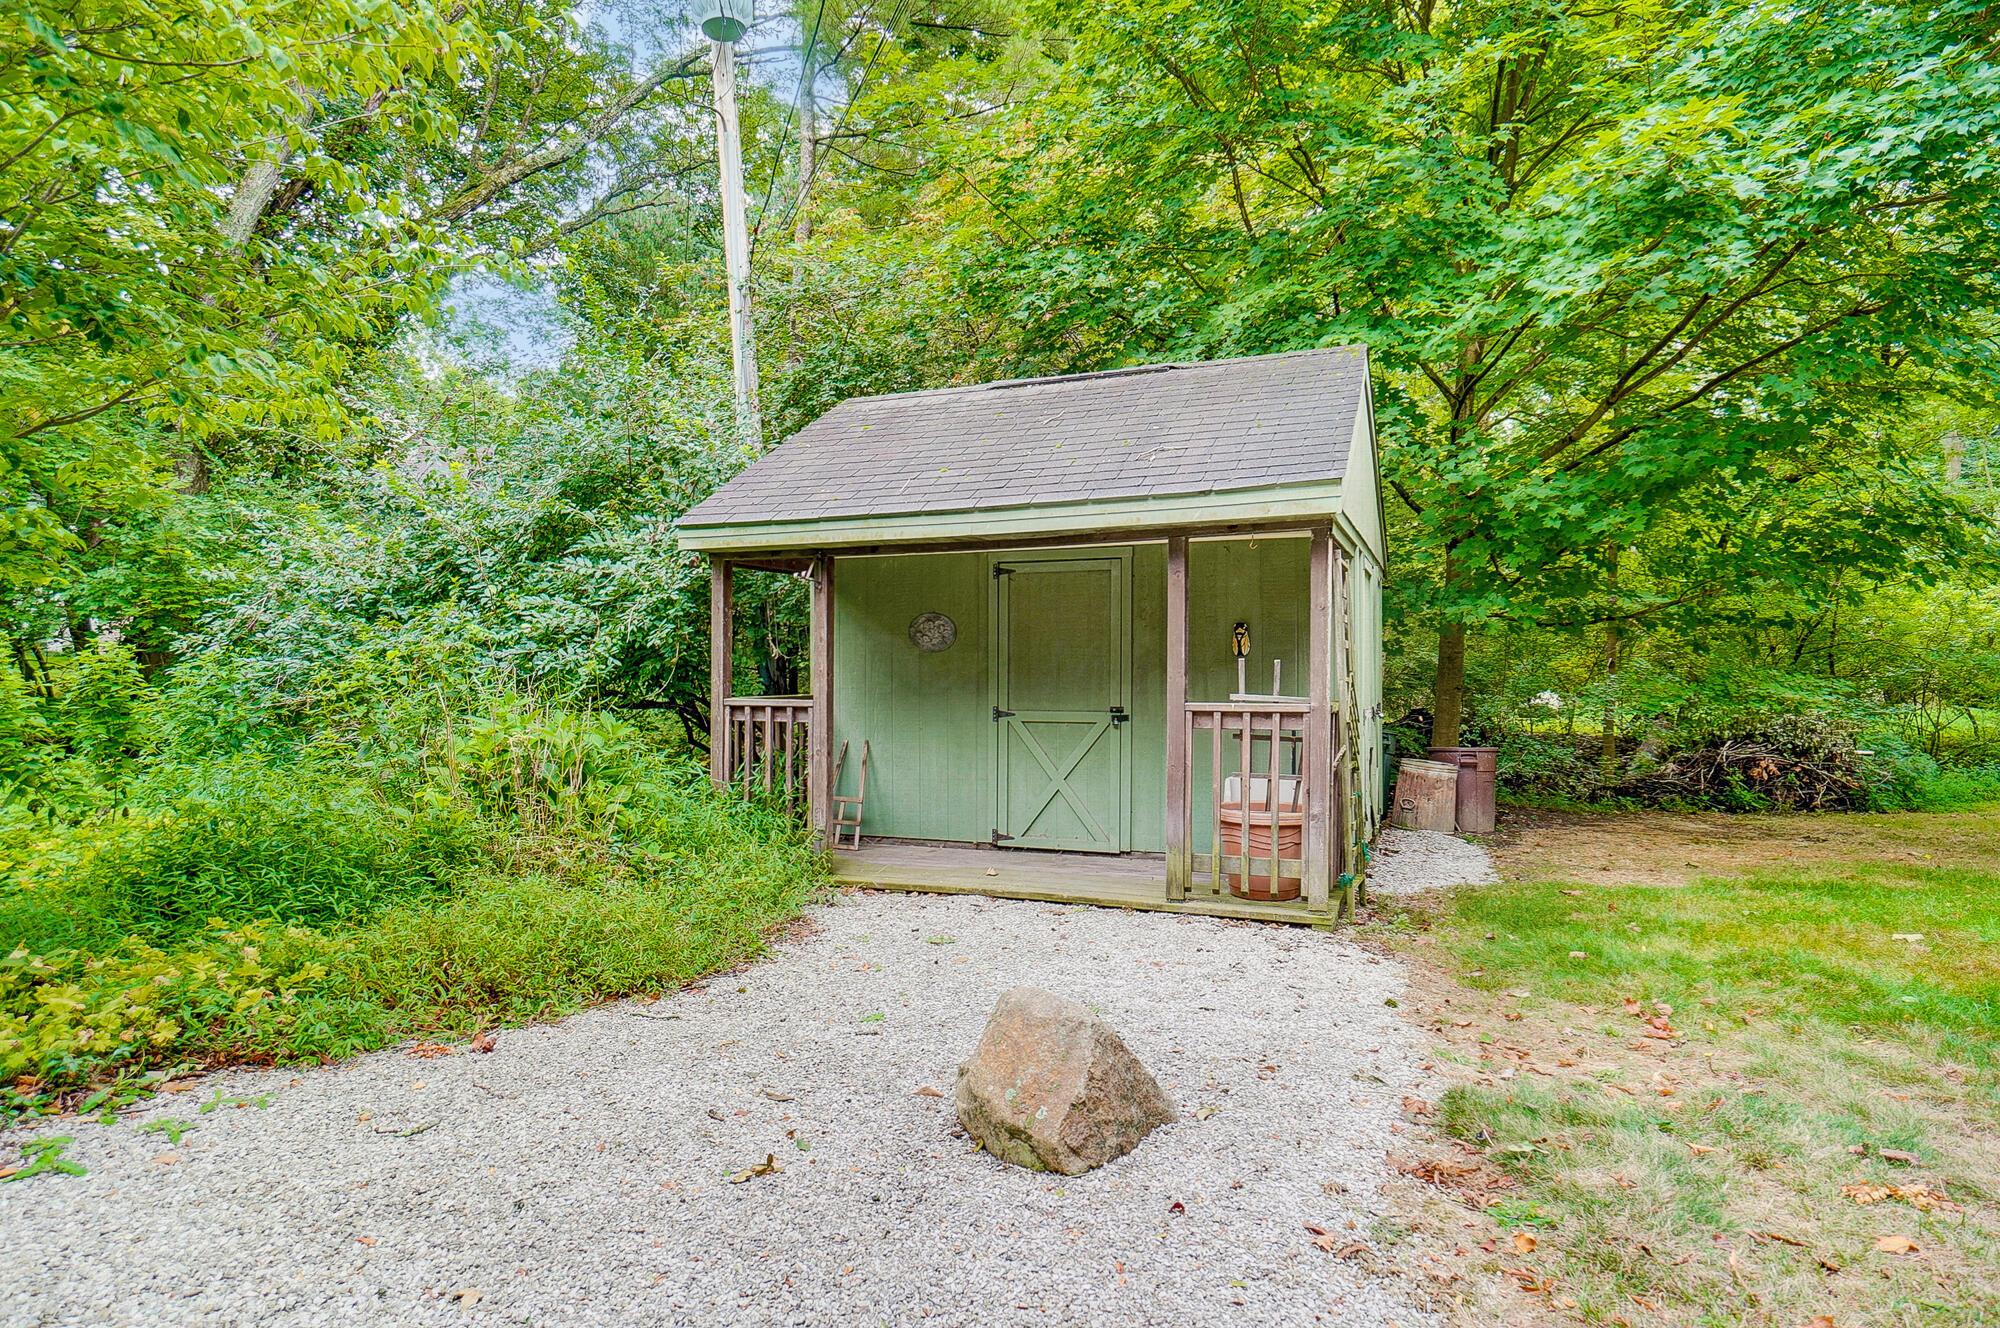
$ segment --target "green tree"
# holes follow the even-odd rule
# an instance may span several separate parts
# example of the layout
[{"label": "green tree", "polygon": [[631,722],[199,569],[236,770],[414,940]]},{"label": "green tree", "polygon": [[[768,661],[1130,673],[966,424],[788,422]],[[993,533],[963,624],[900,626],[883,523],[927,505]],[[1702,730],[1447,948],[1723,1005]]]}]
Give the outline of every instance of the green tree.
[{"label": "green tree", "polygon": [[[1398,554],[1401,595],[1435,624],[1437,741],[1459,736],[1467,629],[1506,617],[1568,616],[1606,594],[1607,554],[1736,490],[1768,492],[1847,420],[1885,407],[1916,376],[1991,376],[2000,242],[1993,229],[2000,109],[1992,11],[1964,0],[1920,9],[1837,0],[1803,11],[1760,1],[1699,6],[1247,0],[1172,9],[1128,1],[1035,11],[1061,61],[1014,127],[1003,161],[972,182],[991,206],[990,231],[964,263],[1035,347],[1088,360],[1244,353],[1360,339],[1375,352],[1389,479],[1409,518]],[[1895,537],[1846,523],[1871,566],[1901,565]],[[1933,532],[1969,544],[1964,513],[1932,505]],[[1775,553],[1739,545],[1739,566]]]}]

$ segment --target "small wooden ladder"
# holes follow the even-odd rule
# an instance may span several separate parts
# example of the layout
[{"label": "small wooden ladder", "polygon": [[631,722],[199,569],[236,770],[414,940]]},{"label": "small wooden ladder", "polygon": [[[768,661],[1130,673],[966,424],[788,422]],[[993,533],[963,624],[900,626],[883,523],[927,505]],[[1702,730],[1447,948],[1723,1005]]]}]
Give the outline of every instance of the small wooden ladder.
[{"label": "small wooden ladder", "polygon": [[856,793],[850,796],[838,793],[849,749],[849,743],[843,740],[831,781],[832,792],[829,796],[832,812],[832,847],[842,847],[841,834],[843,830],[850,832],[850,842],[844,846],[859,850],[866,787],[871,756],[869,743],[865,739],[861,749]]}]

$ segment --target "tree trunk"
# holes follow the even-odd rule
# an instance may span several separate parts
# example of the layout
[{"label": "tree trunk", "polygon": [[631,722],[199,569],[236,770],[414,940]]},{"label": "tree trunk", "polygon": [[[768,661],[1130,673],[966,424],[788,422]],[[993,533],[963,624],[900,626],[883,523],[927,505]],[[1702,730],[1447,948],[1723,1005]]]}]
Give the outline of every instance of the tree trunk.
[{"label": "tree trunk", "polygon": [[[283,180],[284,167],[291,152],[288,129],[277,129],[264,141],[261,154],[251,164],[238,184],[222,227],[223,234],[231,247],[240,249],[247,245]],[[304,86],[295,82],[290,86],[302,103],[293,117],[293,124],[301,130],[310,127],[315,109],[314,99]]]},{"label": "tree trunk", "polygon": [[1606,687],[1601,718],[1600,779],[1608,789],[1620,782],[1621,772],[1618,752],[1617,697],[1621,642],[1617,595],[1618,551],[1614,546],[1607,554],[1607,583],[1611,593],[1610,617],[1605,621],[1605,645]]},{"label": "tree trunk", "polygon": [[[1439,631],[1433,694],[1433,721],[1431,743],[1435,746],[1455,746],[1460,744],[1464,717],[1466,628],[1462,622],[1448,620],[1440,625]],[[1444,586],[1448,594],[1459,580],[1460,573],[1456,554],[1448,550],[1445,563]]]},{"label": "tree trunk", "polygon": [[1460,743],[1464,708],[1464,667],[1466,632],[1463,623],[1451,622],[1442,625],[1439,632],[1434,691],[1433,724],[1431,742],[1433,746],[1456,746]]}]

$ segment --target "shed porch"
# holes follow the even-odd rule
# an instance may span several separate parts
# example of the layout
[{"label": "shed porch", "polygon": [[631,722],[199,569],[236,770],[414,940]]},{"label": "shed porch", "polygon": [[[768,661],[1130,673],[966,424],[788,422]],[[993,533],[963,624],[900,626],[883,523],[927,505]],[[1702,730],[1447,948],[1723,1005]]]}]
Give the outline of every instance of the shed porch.
[{"label": "shed porch", "polygon": [[1165,889],[1165,854],[1094,855],[1041,850],[1002,849],[990,846],[865,839],[860,848],[832,852],[833,880],[842,886],[917,893],[975,894],[1004,898],[1210,915],[1258,921],[1324,925],[1336,919],[1324,911],[1314,912],[1302,902],[1260,902],[1217,892],[1205,882],[1185,899],[1173,899]]},{"label": "shed porch", "polygon": [[[717,782],[806,804],[840,882],[889,889],[960,892],[1310,923],[1350,916],[1364,881],[1360,852],[1379,812],[1374,702],[1355,687],[1355,638],[1373,618],[1372,577],[1331,522],[1304,528],[1214,530],[1113,544],[1066,540],[996,549],[871,550],[712,558],[713,684],[727,699],[714,713],[712,772]],[[794,573],[812,585],[809,695],[733,696],[733,581],[738,570]],[[841,811],[859,820],[860,841],[834,824]],[[948,638],[919,640],[920,628],[943,621]]]}]

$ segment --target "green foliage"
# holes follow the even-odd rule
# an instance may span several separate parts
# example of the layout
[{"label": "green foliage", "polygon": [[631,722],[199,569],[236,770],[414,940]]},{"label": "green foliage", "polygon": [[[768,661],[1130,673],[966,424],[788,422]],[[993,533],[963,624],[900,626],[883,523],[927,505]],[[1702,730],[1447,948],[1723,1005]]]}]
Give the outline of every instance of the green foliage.
[{"label": "green foliage", "polygon": [[291,1002],[301,986],[326,977],[325,957],[310,934],[253,927],[230,931],[217,924],[196,940],[169,951],[133,939],[98,957],[64,949],[38,954],[18,943],[0,963],[0,1080],[10,1085],[5,1100],[16,1109],[49,1094],[142,1070],[164,1058],[220,1049],[213,1040],[217,1028],[251,1016],[266,1004]]},{"label": "green foliage", "polygon": [[[1979,546],[1985,523],[1920,463],[1938,437],[1907,428],[1911,390],[1989,400],[1996,255],[1981,217],[2000,186],[1986,146],[2000,129],[2000,81],[1984,7],[1968,2],[1922,10],[1838,2],[1801,14],[1765,3],[1582,10],[1498,2],[1444,8],[1251,0],[1160,15],[1147,3],[1033,8],[1055,66],[976,194],[995,216],[963,268],[982,303],[1009,312],[1030,350],[1099,362],[1257,352],[1360,340],[1373,351],[1399,555],[1392,600],[1438,629],[1513,622],[1594,623],[1700,604],[1747,585],[1823,593],[1828,573],[1935,575]],[[1652,577],[1625,565],[1633,548],[1651,554]],[[1443,722],[1457,740],[1456,677]]]},{"label": "green foliage", "polygon": [[53,1173],[79,1176],[87,1174],[84,1167],[64,1157],[65,1150],[74,1140],[69,1136],[46,1136],[23,1141],[21,1145],[23,1165],[0,1170],[0,1182],[24,1181],[38,1175]]},{"label": "green foliage", "polygon": [[93,648],[76,656],[68,683],[60,698],[59,722],[72,753],[99,765],[112,765],[137,748],[140,736],[139,713],[152,693],[130,648],[103,638]]},{"label": "green foliage", "polygon": [[414,1032],[463,1030],[503,1020],[551,1017],[613,995],[662,989],[747,957],[820,879],[802,831],[781,812],[745,806],[708,788],[703,771],[669,755],[633,724],[551,705],[488,683],[460,681],[426,706],[360,687],[315,713],[316,731],[286,751],[251,750],[194,760],[157,758],[128,786],[124,808],[68,826],[44,826],[8,841],[0,899],[0,941],[10,952],[0,972],[0,1075],[17,1110],[75,1098],[91,1086],[126,1094],[189,1062],[324,1059],[384,1045]]},{"label": "green foliage", "polygon": [[160,939],[183,937],[213,918],[236,923],[262,919],[313,926],[331,925],[369,915],[391,902],[433,892],[479,851],[471,816],[447,803],[415,807],[392,802],[361,781],[307,761],[279,763],[254,754],[191,768],[164,767],[131,794],[131,810],[83,826],[87,840],[69,871],[69,889],[96,914],[124,932]]}]

